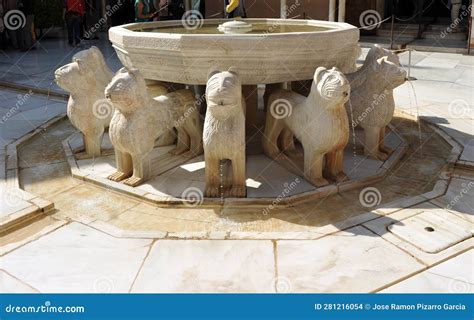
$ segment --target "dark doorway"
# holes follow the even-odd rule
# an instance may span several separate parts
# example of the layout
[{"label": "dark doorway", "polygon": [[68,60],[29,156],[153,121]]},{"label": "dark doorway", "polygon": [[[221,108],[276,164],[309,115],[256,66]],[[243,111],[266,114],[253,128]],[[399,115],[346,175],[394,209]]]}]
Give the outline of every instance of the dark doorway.
[{"label": "dark doorway", "polygon": [[[417,14],[418,12],[424,20],[429,19],[433,20],[434,19],[441,21],[446,22],[450,20],[450,5],[448,4],[448,0],[398,0],[398,6],[396,9],[397,18],[398,17],[406,20],[413,16],[413,20],[410,22],[416,22]],[[463,0],[463,4],[468,3],[469,0]]]}]

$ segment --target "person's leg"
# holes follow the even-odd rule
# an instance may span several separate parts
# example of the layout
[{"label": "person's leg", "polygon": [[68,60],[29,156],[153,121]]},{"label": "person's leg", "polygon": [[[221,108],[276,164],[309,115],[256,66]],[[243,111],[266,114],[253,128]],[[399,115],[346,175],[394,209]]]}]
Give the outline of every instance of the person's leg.
[{"label": "person's leg", "polygon": [[8,36],[10,40],[11,44],[14,49],[18,49],[19,48],[18,43],[17,30],[7,30]]},{"label": "person's leg", "polygon": [[32,46],[36,41],[36,30],[34,22],[34,15],[31,15],[32,19],[31,28]]},{"label": "person's leg", "polygon": [[82,17],[78,17],[78,22],[77,20],[78,26],[78,34],[77,41],[78,45],[80,43],[82,38],[83,38],[83,21]]},{"label": "person's leg", "polygon": [[0,32],[0,50],[6,50],[7,48],[6,37],[6,33],[7,32],[4,31]]},{"label": "person's leg", "polygon": [[74,45],[78,45],[80,42],[80,35],[81,21],[81,17],[79,16],[75,16],[74,18],[73,29],[74,41]]},{"label": "person's leg", "polygon": [[79,29],[80,31],[80,38],[83,39],[84,39],[84,29],[88,28],[87,27],[86,15],[85,13],[81,20],[81,28]]},{"label": "person's leg", "polygon": [[455,23],[456,19],[458,19],[460,10],[461,9],[462,1],[463,0],[452,0],[451,17],[451,22],[454,23]]},{"label": "person's leg", "polygon": [[25,40],[24,40],[27,47],[27,49],[31,48],[33,44],[32,28],[34,19],[34,15],[28,15],[26,19],[25,30]]},{"label": "person's leg", "polygon": [[21,28],[20,28],[15,31],[17,35],[18,49],[20,49],[22,51],[26,50],[25,49],[25,39],[24,35],[25,31],[25,27]]},{"label": "person's leg", "polygon": [[25,51],[24,35],[25,31],[25,27],[21,28],[20,27],[17,31],[18,47],[20,50],[21,51]]},{"label": "person's leg", "polygon": [[19,45],[21,50],[24,51],[28,50],[31,46],[31,33],[32,15],[27,15],[26,18],[24,27],[21,28],[20,31],[21,36]]},{"label": "person's leg", "polygon": [[73,45],[74,43],[73,23],[73,17],[69,17],[71,16],[67,17],[66,18],[67,29],[68,35],[68,43],[69,45]]}]

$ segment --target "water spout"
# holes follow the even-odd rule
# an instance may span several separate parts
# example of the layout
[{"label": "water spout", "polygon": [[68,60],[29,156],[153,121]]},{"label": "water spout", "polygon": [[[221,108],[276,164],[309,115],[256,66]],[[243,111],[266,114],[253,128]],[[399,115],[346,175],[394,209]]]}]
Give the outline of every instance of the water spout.
[{"label": "water spout", "polygon": [[351,124],[353,141],[353,154],[354,166],[356,169],[357,165],[357,161],[356,156],[357,158],[356,149],[356,143],[355,126],[353,113],[353,109],[350,98],[348,101],[350,113],[351,120]]},{"label": "water spout", "polygon": [[[414,96],[414,100],[416,108],[416,119],[418,126],[418,134],[420,146],[420,153],[422,157],[423,155],[422,148],[423,146],[422,141],[421,124],[420,119],[420,115],[419,106],[415,89],[413,84],[411,81],[407,81],[409,84],[412,90]],[[410,106],[411,104],[411,97],[410,99]]]}]

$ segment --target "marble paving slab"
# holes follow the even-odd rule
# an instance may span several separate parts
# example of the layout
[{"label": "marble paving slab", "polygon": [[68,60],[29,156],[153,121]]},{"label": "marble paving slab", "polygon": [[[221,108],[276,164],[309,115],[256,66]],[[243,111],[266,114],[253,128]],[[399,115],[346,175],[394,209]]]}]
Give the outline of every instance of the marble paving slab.
[{"label": "marble paving slab", "polygon": [[428,272],[442,276],[463,281],[474,285],[474,249],[471,249],[454,257],[429,269]]},{"label": "marble paving slab", "polygon": [[474,179],[464,179],[452,178],[447,190],[446,194],[441,197],[432,200],[433,203],[452,212],[458,216],[462,217],[474,224]]},{"label": "marble paving slab", "polygon": [[98,292],[128,292],[135,276],[149,248],[151,240],[131,239],[118,239],[93,229],[77,223],[72,223],[63,227],[0,258],[0,268],[42,292],[54,293],[67,292],[87,292],[91,293]]},{"label": "marble paving slab", "polygon": [[274,278],[274,265],[273,246],[271,241],[193,240],[160,240],[155,243],[142,268],[133,287],[133,292],[274,292],[273,282]]},{"label": "marble paving slab", "polygon": [[38,291],[14,277],[2,270],[0,270],[0,293],[2,294],[15,293],[37,293]]},{"label": "marble paving slab", "polygon": [[474,293],[474,285],[458,280],[448,278],[427,272],[424,272],[400,283],[379,292],[382,293]]},{"label": "marble paving slab", "polygon": [[7,185],[1,182],[0,187],[0,220],[7,217],[11,214],[25,209],[31,206],[32,204],[24,199],[24,193],[23,193],[15,188]]},{"label": "marble paving slab", "polygon": [[382,291],[382,293],[474,293],[474,250],[470,250],[455,257],[423,272],[401,282]]},{"label": "marble paving slab", "polygon": [[422,211],[415,215],[392,224],[387,229],[397,236],[411,243],[421,250],[430,253],[437,253],[464,240],[472,237],[474,230],[474,225],[467,221],[455,215],[444,210],[433,211],[428,209]]},{"label": "marble paving slab", "polygon": [[363,227],[359,226],[323,238],[316,241],[277,241],[277,263],[278,275],[286,280],[291,287],[293,292],[370,292],[375,291],[390,283],[424,269],[424,265],[420,264],[417,260],[379,237]]},{"label": "marble paving slab", "polygon": [[[364,223],[363,226],[374,232],[379,236],[413,256],[423,263],[429,266],[434,265],[471,248],[474,246],[474,238],[471,237],[463,241],[448,247],[437,253],[429,253],[422,250],[410,242],[403,239],[388,231],[388,226],[392,225],[396,222],[402,221],[409,218],[426,211],[433,212],[434,215],[441,214],[439,213],[446,210],[438,207],[429,202],[423,202],[412,207],[403,209],[379,218]],[[460,218],[464,223],[469,221]]]}]

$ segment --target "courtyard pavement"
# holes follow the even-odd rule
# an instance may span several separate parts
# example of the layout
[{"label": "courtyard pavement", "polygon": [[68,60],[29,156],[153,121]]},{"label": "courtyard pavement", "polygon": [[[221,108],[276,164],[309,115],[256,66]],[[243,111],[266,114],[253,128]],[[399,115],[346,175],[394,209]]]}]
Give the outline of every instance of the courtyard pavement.
[{"label": "courtyard pavement", "polygon": [[[143,210],[144,204],[107,192],[107,213],[98,203],[86,183],[69,179],[68,186],[82,198],[87,209],[76,220],[73,205],[67,206],[68,198],[59,198],[65,186],[59,175],[36,189],[44,199],[50,194],[63,203],[62,209],[13,232],[0,235],[0,292],[391,292],[474,292],[474,255],[472,234],[474,225],[474,57],[457,54],[412,52],[410,73],[415,79],[395,90],[396,104],[400,111],[434,125],[454,140],[462,153],[454,160],[445,192],[416,205],[402,209],[378,208],[390,212],[385,216],[339,226],[333,231],[311,240],[251,239],[242,240],[188,239],[159,238],[125,233],[119,236],[87,221],[87,216],[114,215],[126,210]],[[55,69],[69,62],[73,54],[81,49],[69,49],[64,41],[43,40],[37,50],[25,53],[9,51],[0,53],[0,89],[0,142],[2,163],[0,192],[5,195],[9,182],[9,172],[5,171],[7,147],[46,122],[65,113],[67,104],[61,95],[47,95],[48,90],[64,94],[52,81]],[[387,220],[402,220],[412,216],[414,212],[435,213],[435,218],[445,215],[471,232],[461,243],[454,242],[439,252],[431,254],[413,244],[426,242],[423,236],[411,241],[387,231]],[[101,49],[110,67],[116,71],[121,65],[106,37],[86,43],[86,47],[94,44]],[[35,198],[13,203],[2,199],[0,218],[33,205]],[[48,164],[58,164],[58,173],[62,169],[60,160],[46,154],[47,143],[38,144],[38,158],[49,159]],[[50,135],[72,134],[70,126],[61,123]],[[409,52],[400,54],[402,64],[407,68]],[[23,166],[26,170],[42,164],[31,162]],[[440,218],[439,227],[450,222]]]}]

